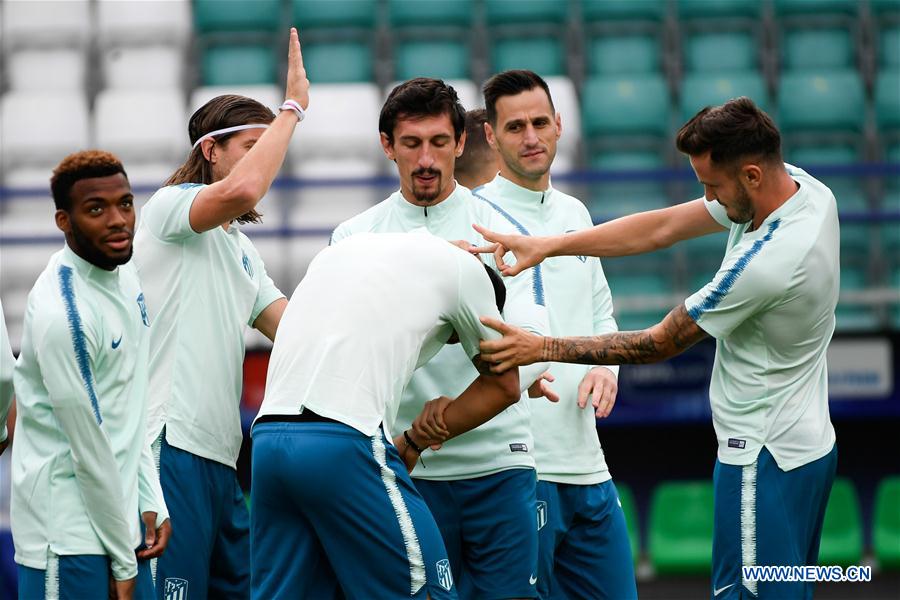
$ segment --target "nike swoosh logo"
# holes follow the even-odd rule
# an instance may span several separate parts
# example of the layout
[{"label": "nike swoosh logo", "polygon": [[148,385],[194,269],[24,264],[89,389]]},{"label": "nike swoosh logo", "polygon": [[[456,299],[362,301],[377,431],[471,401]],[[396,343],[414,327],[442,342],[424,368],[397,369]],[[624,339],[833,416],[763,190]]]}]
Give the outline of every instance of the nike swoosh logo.
[{"label": "nike swoosh logo", "polygon": [[122,336],[120,333],[120,336],[118,340],[113,340],[112,343],[112,349],[114,349],[114,350],[118,348],[122,340]]},{"label": "nike swoosh logo", "polygon": [[531,575],[529,579],[529,584],[531,585],[535,585],[537,581],[537,577],[535,575]]},{"label": "nike swoosh logo", "polygon": [[726,586],[714,590],[714,596],[717,596],[722,592],[735,585],[734,583],[733,583]]}]

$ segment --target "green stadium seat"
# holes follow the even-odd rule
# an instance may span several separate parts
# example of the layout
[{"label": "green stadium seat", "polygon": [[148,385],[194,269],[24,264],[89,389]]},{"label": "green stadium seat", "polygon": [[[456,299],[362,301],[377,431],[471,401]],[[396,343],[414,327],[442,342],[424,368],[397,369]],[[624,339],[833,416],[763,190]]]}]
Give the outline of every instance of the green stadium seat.
[{"label": "green stadium seat", "polygon": [[374,28],[377,14],[377,0],[291,0],[294,22],[299,24],[301,32],[321,28]]},{"label": "green stadium seat", "polygon": [[619,298],[638,296],[657,296],[671,293],[672,289],[665,275],[658,273],[634,273],[612,270],[606,274],[613,296]]},{"label": "green stadium seat", "polygon": [[660,58],[661,52],[658,37],[646,35],[629,35],[625,36],[598,36],[589,40],[587,59],[590,73],[597,75],[633,74],[640,73],[652,73],[660,71]]},{"label": "green stadium seat", "polygon": [[667,11],[666,0],[582,0],[582,14],[585,20],[589,21],[638,20],[661,21],[665,18]]},{"label": "green stadium seat", "polygon": [[717,17],[739,17],[760,18],[763,4],[757,0],[678,0],[677,5],[679,16],[686,19]]},{"label": "green stadium seat", "polygon": [[668,311],[664,310],[646,311],[633,311],[627,308],[618,308],[615,317],[620,331],[637,331],[645,329],[654,325],[662,321],[666,315]]},{"label": "green stadium seat", "polygon": [[661,483],[655,490],[651,502],[649,521],[649,553],[651,562],[658,574],[689,573],[708,573],[711,567],[713,523],[713,487],[710,481]]},{"label": "green stadium seat", "polygon": [[195,28],[198,33],[276,31],[281,27],[281,0],[195,0],[193,3]]},{"label": "green stadium seat", "polygon": [[880,228],[880,241],[882,248],[884,254],[895,259],[900,256],[900,227],[897,226],[897,222],[883,223]]},{"label": "green stadium seat", "polygon": [[309,75],[309,79],[318,83],[336,83],[369,82],[374,80],[372,52],[370,46],[363,42],[346,41],[329,43],[325,42],[309,43],[303,50],[305,68]]},{"label": "green stadium seat", "polygon": [[857,0],[774,0],[774,6],[776,14],[780,16],[799,15],[807,16],[811,14],[820,15],[824,14],[845,15],[856,15],[860,4]]},{"label": "green stadium seat", "polygon": [[840,245],[841,257],[852,260],[857,259],[865,259],[869,254],[872,236],[874,232],[874,228],[867,223],[853,222],[840,223]]},{"label": "green stadium seat", "polygon": [[879,127],[886,129],[900,129],[900,66],[896,69],[885,69],[878,73],[875,88],[875,103],[876,117]]},{"label": "green stadium seat", "polygon": [[769,104],[768,95],[764,81],[760,73],[752,71],[740,73],[703,73],[697,72],[686,75],[682,83],[681,90],[680,115],[682,121],[686,121],[692,117],[700,110],[706,106],[716,106],[736,97],[745,96],[750,98],[765,111],[769,111]]},{"label": "green stadium seat", "polygon": [[492,25],[499,25],[515,23],[564,23],[568,13],[568,3],[555,0],[485,0],[485,11],[487,22]]},{"label": "green stadium seat", "polygon": [[749,32],[738,31],[734,32],[698,33],[687,38],[685,45],[685,62],[687,71],[718,72],[751,72],[756,70],[759,64],[757,42],[753,35]]},{"label": "green stadium seat", "polygon": [[852,165],[863,161],[858,150],[850,146],[844,145],[820,145],[802,146],[791,149],[788,155],[788,162],[804,169],[821,181],[831,189],[837,201],[839,211],[859,212],[869,210],[869,205],[865,192],[865,181],[853,176],[824,176],[817,173],[821,167]]},{"label": "green stadium seat", "polygon": [[881,29],[879,43],[879,59],[881,67],[887,67],[900,68],[900,25],[888,28]]},{"label": "green stadium seat", "polygon": [[630,488],[625,484],[617,481],[615,484],[618,494],[619,502],[623,511],[626,522],[631,550],[634,564],[637,564],[640,556],[640,530],[639,515],[633,494]]},{"label": "green stadium seat", "polygon": [[[890,175],[885,177],[885,193],[887,197],[883,198],[882,206],[893,206],[895,211],[900,211],[900,175]],[[900,143],[895,143],[885,149],[885,161],[895,164],[900,164]]]},{"label": "green stadium seat", "polygon": [[494,72],[499,72],[512,69],[529,69],[545,77],[565,74],[565,53],[563,43],[558,39],[550,37],[538,37],[536,38],[502,38],[495,41],[491,50],[492,63]]},{"label": "green stadium seat", "polygon": [[[668,199],[664,185],[657,181],[624,180],[599,183],[591,185],[589,210],[595,218],[609,219],[644,211],[662,208],[668,206]],[[647,151],[630,151],[628,152],[609,152],[595,153],[591,158],[591,167],[601,171],[650,171],[664,167],[664,162],[658,153]]]},{"label": "green stadium seat", "polygon": [[[686,252],[691,263],[698,262],[720,262],[725,255],[729,235],[728,231],[720,232],[694,238],[680,242],[675,246]],[[698,289],[712,278],[710,273],[699,286],[694,287]]]},{"label": "green stadium seat", "polygon": [[827,507],[823,524],[819,555],[819,565],[846,565],[859,564],[862,556],[863,536],[860,507],[855,489],[849,479],[838,477],[834,481]]},{"label": "green stadium seat", "polygon": [[863,85],[859,73],[855,70],[809,71],[783,74],[781,78],[778,103],[780,124],[783,132],[810,131],[842,131],[862,132],[865,121],[865,109]]},{"label": "green stadium seat", "polygon": [[864,268],[847,265],[842,265],[840,273],[840,289],[843,291],[858,291],[867,288],[867,275]]},{"label": "green stadium seat", "polygon": [[789,31],[785,33],[783,45],[783,59],[785,68],[789,70],[822,69],[840,69],[853,67],[853,41],[849,32],[845,29],[800,29]]},{"label": "green stadium seat", "polygon": [[[870,332],[879,329],[879,320],[877,315],[870,306],[854,304],[843,304],[839,303],[835,311],[835,329],[839,332]],[[820,548],[820,564],[858,564],[858,562],[848,562],[831,558],[826,561]],[[837,547],[836,543],[828,546],[830,552],[835,551]],[[834,554],[825,554],[826,558]],[[825,539],[823,534],[823,545]]]},{"label": "green stadium seat", "polygon": [[900,476],[892,476],[881,481],[876,491],[873,512],[872,542],[875,556],[881,568],[895,570],[900,569]]},{"label": "green stadium seat", "polygon": [[891,16],[900,16],[900,4],[895,0],[869,0],[869,4],[873,13],[880,18]]},{"label": "green stadium seat", "polygon": [[394,63],[396,69],[395,80],[406,80],[416,77],[433,77],[443,79],[470,79],[470,59],[468,46],[461,42],[450,40],[412,40],[398,44]]},{"label": "green stadium seat", "polygon": [[229,86],[270,84],[276,82],[278,70],[274,48],[264,45],[215,45],[207,47],[203,52],[202,59],[202,74],[203,84],[207,86]]},{"label": "green stadium seat", "polygon": [[428,2],[420,0],[388,0],[390,24],[395,27],[445,27],[449,26],[468,27],[472,22],[474,14],[474,0],[445,0]]},{"label": "green stadium seat", "polygon": [[641,134],[665,137],[669,131],[669,92],[664,78],[659,74],[630,76],[595,76],[588,79],[584,86],[582,100],[582,121],[586,137],[617,134],[624,135]]}]

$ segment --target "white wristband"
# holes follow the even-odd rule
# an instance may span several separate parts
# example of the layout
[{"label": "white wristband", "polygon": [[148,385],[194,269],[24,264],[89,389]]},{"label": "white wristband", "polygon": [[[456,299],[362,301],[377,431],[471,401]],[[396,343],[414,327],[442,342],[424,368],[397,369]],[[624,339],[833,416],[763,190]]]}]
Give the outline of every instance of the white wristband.
[{"label": "white wristband", "polygon": [[303,120],[305,116],[305,111],[299,104],[299,103],[292,99],[287,99],[279,108],[280,111],[290,110],[294,112],[298,118],[298,122]]}]

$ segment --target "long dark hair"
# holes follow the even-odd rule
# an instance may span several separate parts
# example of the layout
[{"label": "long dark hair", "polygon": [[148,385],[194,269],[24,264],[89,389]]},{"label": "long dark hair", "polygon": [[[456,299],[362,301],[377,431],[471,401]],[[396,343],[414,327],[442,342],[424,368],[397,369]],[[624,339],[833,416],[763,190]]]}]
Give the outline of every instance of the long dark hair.
[{"label": "long dark hair", "polygon": [[[238,95],[222,95],[214,98],[195,111],[189,120],[188,127],[189,138],[192,145],[202,136],[212,131],[247,124],[270,124],[276,117],[271,110],[257,101],[247,97]],[[201,144],[192,149],[186,161],[165,182],[166,186],[187,183],[198,183],[209,184],[213,183],[211,165],[202,152]],[[262,214],[252,209],[236,219],[240,223],[260,223]],[[220,135],[215,138],[217,143],[226,143],[236,132]]]}]

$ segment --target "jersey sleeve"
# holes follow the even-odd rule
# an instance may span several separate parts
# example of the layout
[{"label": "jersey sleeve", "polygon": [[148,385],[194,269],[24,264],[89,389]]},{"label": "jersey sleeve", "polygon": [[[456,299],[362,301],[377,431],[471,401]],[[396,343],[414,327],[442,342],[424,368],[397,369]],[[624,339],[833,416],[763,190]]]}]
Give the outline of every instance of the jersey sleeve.
[{"label": "jersey sleeve", "polygon": [[[550,331],[548,311],[545,306],[534,303],[530,293],[514,293],[511,287],[507,285],[507,298],[503,313],[503,317],[506,322],[526,330],[537,335],[549,335]],[[538,362],[528,365],[519,367],[520,391],[524,392],[546,371],[550,368],[550,362]],[[505,283],[516,278],[505,278]]]},{"label": "jersey sleeve", "polygon": [[12,404],[13,396],[13,384],[14,364],[15,360],[12,353],[2,307],[2,303],[0,303],[0,442],[6,441],[8,437],[7,424],[7,418]]},{"label": "jersey sleeve", "polygon": [[164,521],[169,518],[169,515],[161,487],[156,463],[149,443],[144,443],[141,454],[138,477],[139,497],[139,509],[140,513],[149,512],[157,512],[156,528],[161,526]]},{"label": "jersey sleeve", "polygon": [[704,202],[704,205],[714,220],[727,229],[730,229],[733,224],[727,215],[725,207],[716,201],[708,201],[703,197],[699,198]]},{"label": "jersey sleeve", "polygon": [[128,521],[124,513],[125,501],[118,467],[108,438],[101,426],[102,417],[94,383],[94,362],[97,351],[96,338],[88,323],[83,322],[74,305],[69,305],[66,314],[48,315],[43,319],[35,318],[35,323],[43,322],[35,340],[35,350],[40,364],[42,377],[55,416],[70,446],[74,474],[91,524],[111,560],[112,573],[116,580],[130,579],[137,575],[137,563]]},{"label": "jersey sleeve", "polygon": [[684,303],[690,317],[708,334],[718,339],[726,337],[745,321],[773,304],[784,291],[784,274],[765,268],[764,257],[760,255],[760,248],[754,244],[740,244],[731,249],[713,279],[700,290],[687,298]]},{"label": "jersey sleeve", "polygon": [[164,242],[175,242],[199,234],[191,228],[189,217],[191,207],[195,198],[206,185],[186,183],[162,188],[154,194],[141,211],[141,219],[156,238]]},{"label": "jersey sleeve", "polygon": [[493,340],[502,337],[499,333],[479,322],[482,316],[494,318],[498,320],[502,319],[496,304],[494,290],[482,264],[463,250],[454,251],[458,269],[458,298],[456,310],[448,317],[454,328],[467,355],[472,358],[480,354],[479,341],[484,340]]},{"label": "jersey sleeve", "polygon": [[329,240],[329,246],[337,243],[351,236],[353,232],[348,225],[347,220],[337,226],[333,231]]},{"label": "jersey sleeve", "polygon": [[273,302],[285,296],[277,287],[271,278],[267,273],[264,262],[256,249],[250,243],[250,250],[249,257],[253,264],[254,269],[259,273],[259,286],[255,302],[248,323],[251,327],[260,314]]}]

